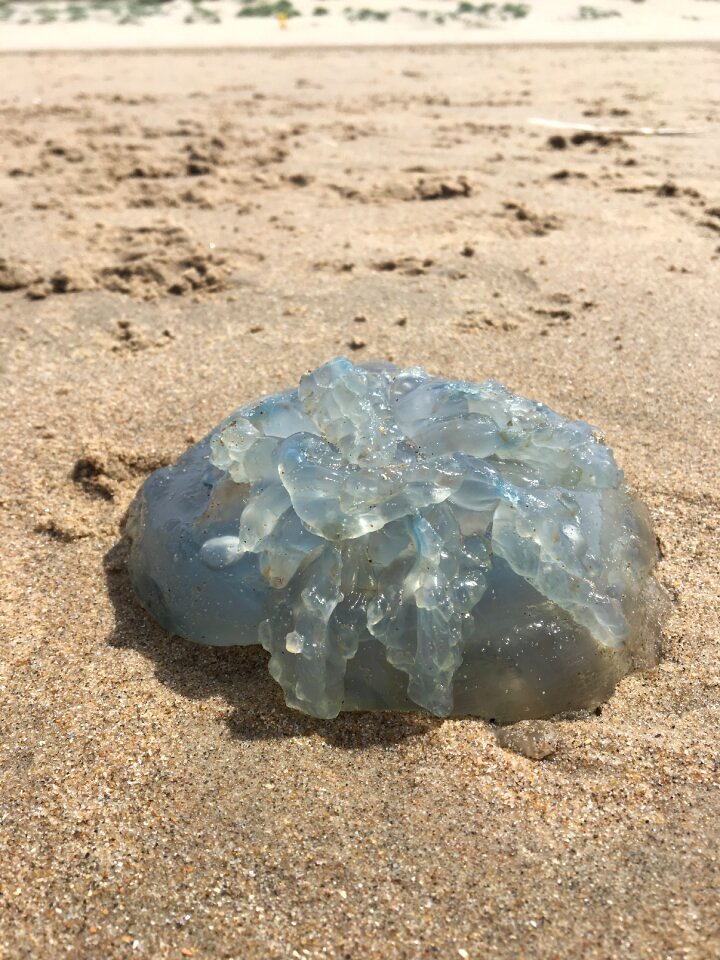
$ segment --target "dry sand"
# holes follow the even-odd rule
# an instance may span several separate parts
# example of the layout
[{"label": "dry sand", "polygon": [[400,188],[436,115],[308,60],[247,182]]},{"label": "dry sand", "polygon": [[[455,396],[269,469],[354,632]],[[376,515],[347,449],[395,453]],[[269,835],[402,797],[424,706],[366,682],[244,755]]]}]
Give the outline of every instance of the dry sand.
[{"label": "dry sand", "polygon": [[[717,47],[604,48],[13,56],[1,59],[0,304],[2,331],[2,798],[0,802],[0,957],[97,958],[709,958],[720,956],[718,559],[720,214]],[[503,748],[484,721],[352,714],[324,724],[286,710],[258,648],[211,651],[167,636],[132,602],[118,533],[124,510],[149,469],[176,456],[236,405],[295,381],[307,369],[337,354],[388,358],[468,379],[491,377],[603,428],[631,482],[650,505],[665,555],[658,574],[674,600],[659,668],[625,680],[601,713],[544,724],[540,734],[557,748],[541,762]],[[695,138],[601,137],[552,147],[548,132],[526,124],[533,114],[594,122],[701,128]]]}]

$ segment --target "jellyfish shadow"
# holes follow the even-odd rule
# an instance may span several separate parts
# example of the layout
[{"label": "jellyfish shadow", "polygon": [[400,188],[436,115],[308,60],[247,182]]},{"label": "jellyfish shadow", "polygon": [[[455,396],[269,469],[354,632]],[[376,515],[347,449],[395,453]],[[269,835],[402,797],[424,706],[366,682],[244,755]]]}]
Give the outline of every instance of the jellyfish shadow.
[{"label": "jellyfish shadow", "polygon": [[279,686],[271,678],[267,668],[269,656],[259,645],[247,647],[214,647],[197,644],[169,634],[152,619],[137,601],[129,577],[127,562],[129,543],[123,535],[104,555],[103,564],[108,594],[114,609],[114,627],[107,641],[115,648],[134,650],[153,662],[157,680],[188,700],[222,699],[232,708],[226,722],[232,737],[246,741],[280,739],[318,735],[334,746],[349,750],[358,750],[373,746],[393,746],[435,730],[444,722],[440,719],[422,714],[389,712],[369,713],[346,712],[331,720],[320,720],[290,709],[284,703]]}]

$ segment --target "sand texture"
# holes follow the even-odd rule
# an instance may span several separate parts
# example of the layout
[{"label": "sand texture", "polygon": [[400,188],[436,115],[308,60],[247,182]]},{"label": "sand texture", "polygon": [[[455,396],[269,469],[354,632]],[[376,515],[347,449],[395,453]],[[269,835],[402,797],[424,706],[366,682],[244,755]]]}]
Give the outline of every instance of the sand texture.
[{"label": "sand texture", "polygon": [[[7,56],[0,60],[0,357],[2,436],[0,646],[0,957],[95,958],[663,958],[703,960],[720,956],[719,823],[720,659],[718,655],[720,324],[719,50],[711,47],[575,48]],[[286,710],[260,648],[209,650],[166,636],[132,600],[120,531],[124,511],[149,470],[174,458],[236,406],[296,381],[303,372],[341,353],[421,364],[447,376],[500,379],[513,389],[601,427],[631,482],[651,509],[664,556],[657,573],[673,600],[659,668],[627,678],[600,712],[495,734],[484,721],[365,714],[323,723]],[[700,130],[694,138],[559,134],[527,124],[532,115],[615,126],[666,125]]]}]

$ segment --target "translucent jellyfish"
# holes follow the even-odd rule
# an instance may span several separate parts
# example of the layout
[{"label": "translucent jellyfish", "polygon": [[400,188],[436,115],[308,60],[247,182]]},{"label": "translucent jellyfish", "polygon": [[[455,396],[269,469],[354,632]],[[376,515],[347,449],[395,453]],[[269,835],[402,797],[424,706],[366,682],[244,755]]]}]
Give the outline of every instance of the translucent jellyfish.
[{"label": "translucent jellyfish", "polygon": [[629,490],[611,452],[590,424],[565,419],[542,404],[515,395],[494,380],[478,384],[433,377],[421,368],[401,369],[381,362],[356,365],[340,357],[303,376],[298,387],[240,408],[170,467],[157,470],[145,483],[129,512],[130,572],[137,597],[156,620],[171,633],[209,646],[261,644],[270,655],[269,668],[290,706],[323,719],[345,710],[424,710],[440,716],[475,715],[507,723],[595,706],[609,696],[622,676],[657,661],[663,596],[651,573],[659,556],[647,512]]}]

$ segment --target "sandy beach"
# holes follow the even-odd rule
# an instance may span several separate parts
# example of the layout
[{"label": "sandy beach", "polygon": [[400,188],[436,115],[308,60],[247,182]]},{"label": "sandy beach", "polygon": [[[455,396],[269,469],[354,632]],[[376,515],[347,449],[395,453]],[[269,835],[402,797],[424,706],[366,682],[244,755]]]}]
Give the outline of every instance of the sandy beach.
[{"label": "sandy beach", "polygon": [[[720,718],[718,473],[720,469],[720,186],[718,46],[647,46],[8,54],[0,57],[0,393],[3,445],[0,521],[3,558],[0,592],[0,957],[465,960],[488,958],[704,960],[719,956]],[[631,484],[650,507],[663,555],[657,574],[672,600],[660,666],[628,678],[597,713],[541,723],[536,733],[550,745],[541,761],[503,747],[486,722],[352,713],[324,723],[286,710],[260,648],[210,650],[168,636],[133,602],[120,526],[134,493],[151,470],[174,459],[236,406],[293,383],[307,370],[338,354],[386,359],[476,381],[489,377],[602,429]],[[575,133],[530,124],[534,117],[610,128],[610,132]],[[634,136],[639,126],[680,128],[692,136]]]}]

